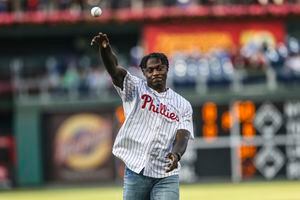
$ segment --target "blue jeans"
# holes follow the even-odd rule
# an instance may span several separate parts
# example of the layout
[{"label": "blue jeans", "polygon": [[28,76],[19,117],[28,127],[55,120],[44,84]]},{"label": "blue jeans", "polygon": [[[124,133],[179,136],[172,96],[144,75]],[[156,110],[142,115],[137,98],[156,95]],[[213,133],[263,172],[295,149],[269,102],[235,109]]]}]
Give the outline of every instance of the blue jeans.
[{"label": "blue jeans", "polygon": [[138,174],[132,171],[126,167],[125,170],[124,183],[123,200],[179,200],[179,176],[175,175],[163,178],[153,178],[145,176],[142,173]]}]

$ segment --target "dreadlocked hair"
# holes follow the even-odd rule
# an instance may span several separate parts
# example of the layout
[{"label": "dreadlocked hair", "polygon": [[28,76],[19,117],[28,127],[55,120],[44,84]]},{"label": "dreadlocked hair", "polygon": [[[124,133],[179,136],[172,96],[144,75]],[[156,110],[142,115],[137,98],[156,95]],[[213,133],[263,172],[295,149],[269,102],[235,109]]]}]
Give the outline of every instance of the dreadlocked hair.
[{"label": "dreadlocked hair", "polygon": [[148,59],[152,58],[156,58],[161,60],[162,64],[167,66],[169,69],[169,62],[167,56],[165,54],[161,53],[153,52],[155,53],[151,53],[143,57],[140,63],[139,67],[142,69],[146,68],[146,66]]}]

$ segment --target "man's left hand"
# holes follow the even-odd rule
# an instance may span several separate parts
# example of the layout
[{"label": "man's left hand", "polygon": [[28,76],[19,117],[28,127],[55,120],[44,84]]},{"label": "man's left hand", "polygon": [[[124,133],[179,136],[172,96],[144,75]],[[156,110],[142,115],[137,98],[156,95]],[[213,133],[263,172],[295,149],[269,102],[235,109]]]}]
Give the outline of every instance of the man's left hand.
[{"label": "man's left hand", "polygon": [[167,164],[166,172],[169,172],[177,168],[178,166],[178,156],[174,153],[170,152],[172,153],[168,153],[166,157],[169,161],[168,166]]}]

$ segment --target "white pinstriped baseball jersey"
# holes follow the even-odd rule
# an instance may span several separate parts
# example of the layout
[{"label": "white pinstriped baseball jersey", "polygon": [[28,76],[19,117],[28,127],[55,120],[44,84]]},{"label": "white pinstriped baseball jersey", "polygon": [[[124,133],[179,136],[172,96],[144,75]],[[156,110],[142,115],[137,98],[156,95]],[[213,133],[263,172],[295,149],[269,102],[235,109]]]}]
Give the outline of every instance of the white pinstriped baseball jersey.
[{"label": "white pinstriped baseball jersey", "polygon": [[171,152],[174,140],[176,135],[176,131],[180,129],[187,129],[191,134],[190,138],[194,138],[192,116],[192,108],[189,102],[171,89],[167,89],[167,91],[162,93],[157,92],[148,86],[146,81],[134,76],[128,72],[124,79],[123,90],[115,85],[115,87],[123,102],[123,107],[126,119],[119,132],[115,140],[113,148],[113,154],[122,160],[128,168],[137,173],[144,169],[143,175],[155,178],[160,178],[172,175],[179,174],[180,164],[177,169],[167,173],[165,171],[167,164],[166,155]]}]

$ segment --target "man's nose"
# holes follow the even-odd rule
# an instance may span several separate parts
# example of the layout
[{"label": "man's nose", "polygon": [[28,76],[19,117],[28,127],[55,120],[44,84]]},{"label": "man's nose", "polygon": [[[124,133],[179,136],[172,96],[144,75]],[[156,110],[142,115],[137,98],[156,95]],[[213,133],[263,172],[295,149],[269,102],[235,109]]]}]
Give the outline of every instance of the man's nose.
[{"label": "man's nose", "polygon": [[159,70],[155,69],[153,71],[153,75],[156,75],[160,73]]}]

